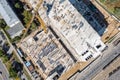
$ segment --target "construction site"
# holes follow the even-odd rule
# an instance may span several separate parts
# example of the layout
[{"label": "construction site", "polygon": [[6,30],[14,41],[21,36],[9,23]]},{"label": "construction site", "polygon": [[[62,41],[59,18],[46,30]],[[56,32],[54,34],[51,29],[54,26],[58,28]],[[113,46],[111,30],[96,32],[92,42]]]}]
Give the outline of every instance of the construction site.
[{"label": "construction site", "polygon": [[[97,9],[91,8],[95,10],[95,13],[89,9],[86,3],[87,0],[78,0],[80,1],[74,0],[21,0],[31,7],[29,8],[33,8],[33,17],[38,19],[40,23],[39,29],[34,32],[33,32],[28,36],[25,39],[25,34],[26,34],[33,19],[31,19],[31,21],[28,26],[23,37],[19,43],[17,44],[27,56],[26,59],[27,61],[31,60],[34,65],[41,76],[46,80],[55,80],[59,78],[59,80],[66,80],[76,72],[81,70],[84,68],[97,57],[103,53],[101,52],[105,49],[106,45],[104,44],[107,40],[106,39],[106,31],[111,27],[108,27],[109,21],[107,25],[103,15],[97,13],[100,13],[96,10]],[[113,35],[114,34],[115,35],[118,31],[114,33],[113,29],[111,30],[110,28],[109,36]],[[116,20],[115,23],[117,23]]]},{"label": "construction site", "polygon": [[48,76],[55,75],[51,77],[55,78],[53,77],[58,76],[59,76],[63,73],[67,71],[70,67],[74,65],[75,62],[74,61],[62,46],[52,33],[48,30],[48,33],[46,34],[42,30],[40,31],[36,31],[34,36],[33,34],[32,34],[25,38],[19,45],[22,50],[25,54],[27,54],[28,57],[26,57],[27,61],[32,60],[33,64],[39,68],[37,71],[40,72],[40,76],[41,74],[44,78],[45,80]]}]

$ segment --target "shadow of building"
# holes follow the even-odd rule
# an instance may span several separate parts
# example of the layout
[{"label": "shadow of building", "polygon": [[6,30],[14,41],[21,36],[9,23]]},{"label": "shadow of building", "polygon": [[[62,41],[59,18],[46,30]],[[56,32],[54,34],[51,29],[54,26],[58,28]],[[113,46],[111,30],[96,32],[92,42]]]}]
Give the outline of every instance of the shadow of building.
[{"label": "shadow of building", "polygon": [[92,3],[88,0],[69,0],[70,2],[78,11],[87,21],[94,29],[101,37],[103,35],[108,25],[107,21],[105,20],[104,16]]}]

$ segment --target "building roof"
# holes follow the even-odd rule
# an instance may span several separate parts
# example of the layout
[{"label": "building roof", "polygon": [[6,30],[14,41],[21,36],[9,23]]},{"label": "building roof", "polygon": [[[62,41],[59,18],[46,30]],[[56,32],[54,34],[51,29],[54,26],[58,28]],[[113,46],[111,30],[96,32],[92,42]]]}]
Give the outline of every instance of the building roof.
[{"label": "building roof", "polygon": [[0,13],[1,15],[4,19],[8,26],[12,27],[13,25],[14,24],[18,22],[19,22],[19,20],[12,9],[11,8],[6,0],[0,0]]},{"label": "building roof", "polygon": [[76,1],[78,0],[69,0],[70,2],[76,9],[87,21],[91,26],[92,27],[93,27],[96,32],[97,32],[101,37],[104,32],[106,28],[106,24],[107,24],[105,20],[103,15],[101,13],[97,8],[95,8],[93,4],[90,4],[90,2],[85,2],[82,0]]},{"label": "building roof", "polygon": [[18,36],[20,34],[18,33],[22,33],[21,32],[24,28],[22,24],[20,23],[18,23],[13,26],[15,27],[11,27],[10,30],[9,28],[7,32],[8,32],[11,37]]},{"label": "building roof", "polygon": [[24,27],[21,22],[16,15],[8,3],[7,0],[0,0],[0,13],[1,15],[4,19],[7,24],[10,28],[7,32],[8,32],[11,37],[14,38],[15,36],[19,36],[24,28]]},{"label": "building roof", "polygon": [[[102,52],[100,52],[105,46],[103,42],[101,40],[99,35],[98,34],[86,20],[77,10],[71,3],[69,0],[62,0],[62,3],[61,0],[56,0],[56,2],[55,0],[52,8],[49,14],[50,15],[48,15],[54,30],[57,30],[55,31],[59,33],[57,34],[61,34],[61,37],[64,41],[64,43],[66,39],[67,41],[67,43],[70,44],[70,45],[76,52],[82,60],[86,60],[88,57],[92,55],[94,58],[100,54]],[[84,55],[84,56],[82,55],[83,53]],[[73,1],[75,0],[70,0]]]}]

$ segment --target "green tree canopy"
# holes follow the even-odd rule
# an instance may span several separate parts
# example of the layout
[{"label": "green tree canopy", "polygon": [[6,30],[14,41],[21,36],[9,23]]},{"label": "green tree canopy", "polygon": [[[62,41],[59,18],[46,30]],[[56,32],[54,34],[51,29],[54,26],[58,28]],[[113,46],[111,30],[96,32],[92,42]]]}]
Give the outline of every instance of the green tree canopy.
[{"label": "green tree canopy", "polygon": [[3,55],[3,50],[0,49],[0,57],[4,56]]},{"label": "green tree canopy", "polygon": [[30,19],[31,21],[32,15],[29,11],[23,10],[25,11],[21,14],[24,16],[24,22],[25,24],[29,23]]},{"label": "green tree canopy", "polygon": [[21,3],[17,3],[16,2],[15,7],[21,9],[23,7],[19,4]]},{"label": "green tree canopy", "polygon": [[0,19],[0,27],[4,28],[6,25],[5,21],[2,19]]},{"label": "green tree canopy", "polygon": [[36,29],[37,25],[33,22],[31,25],[31,29]]},{"label": "green tree canopy", "polygon": [[15,71],[12,67],[13,66],[10,66],[9,71],[10,77],[15,78],[17,77],[17,73]]},{"label": "green tree canopy", "polygon": [[118,14],[119,16],[120,14],[120,7],[115,7],[114,9],[114,13]]}]

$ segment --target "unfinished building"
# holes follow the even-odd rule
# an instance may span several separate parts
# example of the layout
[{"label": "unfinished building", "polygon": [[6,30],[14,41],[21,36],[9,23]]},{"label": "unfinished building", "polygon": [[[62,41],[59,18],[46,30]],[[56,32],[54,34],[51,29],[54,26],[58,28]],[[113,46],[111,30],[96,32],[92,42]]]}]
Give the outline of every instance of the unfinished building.
[{"label": "unfinished building", "polygon": [[[64,73],[71,67],[74,65],[74,61],[70,56],[68,53],[59,42],[51,32],[49,29],[47,34],[45,34],[43,30],[36,32],[36,34],[32,34],[24,39],[20,44],[20,47],[24,53],[28,55],[27,59],[32,60],[33,64],[37,67],[37,70],[44,79],[47,80],[45,79],[51,80],[57,76],[59,78],[60,75]],[[48,76],[52,76],[50,77],[49,78],[48,77]]]},{"label": "unfinished building", "polygon": [[[45,75],[47,80],[56,80],[61,74],[62,71],[63,73],[69,69],[71,67],[67,65],[74,65],[74,61],[73,56],[77,61],[78,62],[88,62],[91,58],[94,59],[98,56],[99,56],[106,46],[101,40],[101,36],[98,34],[102,32],[105,27],[105,25],[97,22],[92,16],[88,16],[90,14],[92,13],[91,10],[89,14],[89,10],[85,4],[82,6],[82,0],[43,0],[43,1],[39,9],[38,8],[38,12],[40,16],[48,27],[50,33],[57,35],[57,39],[51,40],[51,39],[48,32],[48,34],[44,34],[44,36],[39,36],[36,38],[35,36],[35,40],[40,40],[37,43],[39,42],[40,43],[42,39],[48,41],[50,40],[50,43],[46,42],[41,42],[43,43],[38,45],[37,45],[34,40],[34,43],[33,42],[33,38],[29,39],[30,40],[24,40],[22,44],[23,46],[22,47],[23,49],[30,49],[27,47],[25,48],[25,44],[24,46],[23,43],[26,44],[26,43],[30,45],[30,43],[34,44],[34,46],[34,47],[31,48],[31,52],[30,50],[24,50],[28,52],[24,52],[30,55],[28,56],[31,56],[31,60],[33,59],[36,64],[36,65],[40,66],[41,73]],[[58,41],[65,45],[66,47],[60,47],[61,44],[58,45]],[[67,50],[68,48],[71,54],[72,52],[72,56],[65,51],[68,51],[64,49],[67,47]],[[52,65],[59,63],[61,64],[58,65],[51,68],[51,64]],[[38,46],[40,45],[39,52],[35,46],[36,45]],[[84,15],[88,15],[86,17],[88,17],[88,20],[87,20],[86,20]],[[54,50],[56,54],[52,55],[54,52]],[[57,62],[57,60],[58,59],[61,61]],[[78,5],[76,9],[75,5]],[[43,38],[46,37],[50,39]],[[50,66],[46,68],[45,66]],[[90,20],[90,23],[87,21]],[[39,33],[42,34],[43,34],[43,32]],[[64,55],[67,55],[65,58]],[[60,51],[56,51],[57,49]],[[55,63],[51,63],[55,61]],[[58,72],[60,69],[60,73]],[[63,60],[63,64],[61,62],[62,62]],[[44,47],[41,46],[43,45]],[[67,66],[65,67],[62,66]],[[61,56],[62,54],[62,58]],[[69,62],[70,60],[70,64]]]},{"label": "unfinished building", "polygon": [[[75,7],[72,5],[79,5],[74,3],[77,3],[75,2],[81,3],[76,0],[44,0],[43,4],[39,9],[39,13],[41,17],[45,22],[46,20],[46,24],[51,25],[51,26],[56,33],[57,34],[58,34],[61,39],[71,51],[78,60],[82,61],[86,61],[90,59],[92,57],[94,58],[101,54],[101,51],[105,48],[105,44],[101,41],[101,38],[98,33],[87,21],[83,16],[83,14],[84,13],[89,9],[85,10],[80,7],[79,6],[79,10],[83,10],[79,12]],[[100,28],[100,24],[96,24],[98,23],[92,18],[93,21],[90,22],[96,26],[96,27]],[[86,7],[84,4],[83,7],[85,6]],[[80,12],[84,12],[82,13],[80,13]],[[75,4],[72,4],[73,3]]]}]

